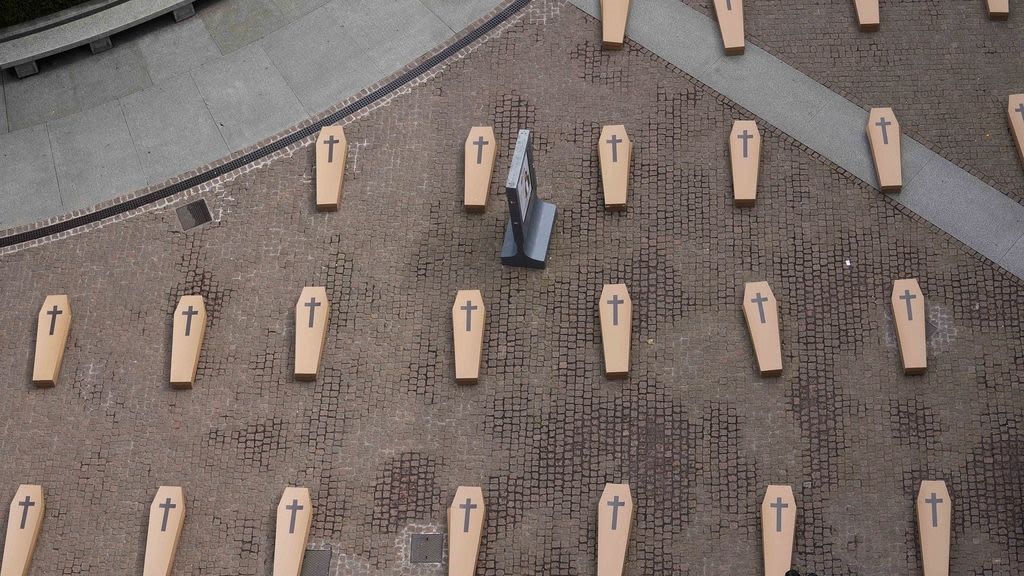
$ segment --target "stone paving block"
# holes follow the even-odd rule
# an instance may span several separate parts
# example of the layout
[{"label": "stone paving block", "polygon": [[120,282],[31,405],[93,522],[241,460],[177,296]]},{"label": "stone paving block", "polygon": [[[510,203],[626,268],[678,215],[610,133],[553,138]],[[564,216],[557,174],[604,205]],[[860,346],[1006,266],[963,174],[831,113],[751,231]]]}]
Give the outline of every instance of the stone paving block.
[{"label": "stone paving block", "polygon": [[32,127],[0,135],[0,163],[3,167],[0,182],[0,229],[7,229],[59,214],[63,211],[46,124]]},{"label": "stone paving block", "polygon": [[[308,117],[299,101],[269,57],[259,45],[251,45],[192,71],[193,78],[229,149],[233,151],[250,146],[254,143],[271,136]],[[321,69],[321,78],[329,78],[336,73],[324,74]]]},{"label": "stone paving block", "polygon": [[385,76],[365,50],[363,45],[349,28],[336,18],[333,11],[325,7],[291,23],[263,39],[259,43],[273,62],[287,85],[300,101],[307,114],[317,114],[345,99]]},{"label": "stone paving block", "polygon": [[419,0],[391,0],[384,2],[377,0],[337,0],[326,5],[322,11],[332,13],[335,20],[341,24],[347,34],[355,39],[374,63],[383,77],[391,74],[448,39],[454,33],[440,18]]},{"label": "stone paving block", "polygon": [[226,156],[230,151],[191,75],[185,73],[146,90],[127,96],[121,100],[128,129],[138,152],[139,159],[148,184],[155,184]]},{"label": "stone paving block", "polygon": [[14,130],[65,117],[109,103],[127,95],[152,86],[146,62],[136,45],[126,43],[96,55],[90,54],[86,47],[59,54],[41,63],[40,73],[20,80],[5,82],[6,102],[11,130]]},{"label": "stone paving block", "polygon": [[110,37],[108,36],[94,40],[88,44],[90,50],[93,54],[97,54],[104,52],[113,48],[113,43]]},{"label": "stone paving block", "polygon": [[47,124],[64,211],[90,207],[109,199],[111,190],[132,191],[146,186],[147,182],[141,167],[135,147],[126,123],[124,113],[118,101],[113,101],[98,107]]}]

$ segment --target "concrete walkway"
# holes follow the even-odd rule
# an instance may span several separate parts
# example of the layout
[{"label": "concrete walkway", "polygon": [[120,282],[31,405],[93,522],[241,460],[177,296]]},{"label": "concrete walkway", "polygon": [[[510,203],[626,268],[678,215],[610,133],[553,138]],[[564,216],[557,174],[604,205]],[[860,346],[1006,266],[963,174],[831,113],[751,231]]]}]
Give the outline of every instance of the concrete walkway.
[{"label": "concrete walkway", "polygon": [[0,92],[0,231],[91,206],[162,181],[248,147],[336,104],[399,69],[452,36],[494,8],[501,0],[198,0],[196,17],[175,24],[169,15],[114,37],[114,49],[94,56],[85,47],[42,61],[39,74],[19,81],[9,71],[3,74]]},{"label": "concrete walkway", "polygon": [[[677,0],[647,0],[633,3],[627,29],[628,36],[680,69],[730,99],[877,189],[877,181],[865,133],[868,113],[748,41],[745,55],[724,57],[718,23]],[[1016,276],[1024,279],[1024,207],[904,134],[902,140],[904,185],[901,193],[890,197]],[[599,0],[569,0],[588,13],[599,18]]]}]

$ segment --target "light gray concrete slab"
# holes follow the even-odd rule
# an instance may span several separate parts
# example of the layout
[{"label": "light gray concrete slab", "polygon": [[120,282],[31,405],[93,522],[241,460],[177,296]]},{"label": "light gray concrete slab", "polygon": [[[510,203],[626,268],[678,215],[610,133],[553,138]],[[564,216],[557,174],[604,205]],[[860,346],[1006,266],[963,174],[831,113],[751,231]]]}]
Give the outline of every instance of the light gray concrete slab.
[{"label": "light gray concrete slab", "polygon": [[[908,184],[921,173],[922,170],[932,161],[936,159],[943,161],[945,160],[922,144],[905,134],[901,134],[902,172],[903,180],[904,184]],[[870,144],[865,133],[865,145],[866,153],[870,158]],[[877,182],[871,185],[877,187]]]},{"label": "light gray concrete slab", "polygon": [[41,73],[15,81],[9,76],[5,87],[10,127],[15,130],[71,115],[117,99],[128,94],[150,87],[152,83],[145,60],[134,44],[123,44],[96,55],[91,54],[86,46],[56,56],[39,64]]},{"label": "light gray concrete slab", "polygon": [[[45,150],[33,150],[33,158],[50,161],[54,180],[48,205],[40,204],[32,220],[49,216],[60,204],[59,192],[65,194],[65,211],[120,196],[151,182],[161,181],[277,133],[313,114],[319,113],[395,71],[493,10],[501,0],[209,0],[196,3],[197,17],[175,24],[166,16],[120,33],[109,51],[93,56],[85,46],[42,61],[40,74],[18,81],[5,72],[0,92],[0,132],[49,123]],[[19,162],[0,165],[0,182],[33,181],[39,174],[36,164]],[[21,214],[32,214],[32,203],[20,201]],[[192,79],[191,88],[181,75]]]},{"label": "light gray concrete slab", "polygon": [[216,2],[203,6],[198,13],[221,53],[226,55],[258,40],[281,27],[288,22],[288,18],[275,0],[220,0]]},{"label": "light gray concrete slab", "polygon": [[61,195],[65,211],[86,208],[111,198],[146,186],[146,181],[119,101],[113,101],[98,107],[47,124],[50,142]]},{"label": "light gray concrete slab", "polygon": [[364,49],[362,42],[355,38],[348,26],[342,26],[335,17],[334,11],[324,7],[298,20],[271,34],[259,43],[273,62],[282,77],[301,102],[304,109],[308,114],[317,114],[385,76]]},{"label": "light gray concrete slab", "polygon": [[[824,105],[805,122],[779,125],[795,126],[785,130],[789,135],[828,158],[852,174],[874,187],[878,187],[877,176],[866,133],[868,112],[842,97],[830,91],[821,97]],[[902,164],[903,182],[908,183],[935,154],[905,134],[901,134]]]},{"label": "light gray concrete slab", "polygon": [[[233,151],[243,148],[270,136],[308,117],[302,105],[263,49],[257,44],[253,44],[192,71],[192,75],[205,102],[229,148]],[[324,67],[320,73],[325,79],[333,73]]]},{"label": "light gray concrete slab", "polygon": [[43,59],[76,47],[87,45],[97,51],[108,49],[113,35],[192,3],[192,0],[130,0],[111,3],[91,13],[62,20],[54,26],[35,29],[32,33],[10,38],[0,44],[0,65],[6,68]]},{"label": "light gray concrete slab", "polygon": [[366,48],[367,52],[385,76],[392,73],[438,45],[451,36],[454,31],[418,0],[392,0],[385,2],[378,0],[334,0],[322,9],[332,12],[335,19]]},{"label": "light gray concrete slab", "polygon": [[[721,42],[717,26],[711,19],[677,0],[648,0],[633,5],[627,29],[627,35],[673,64],[876,188],[877,180],[865,131],[868,112],[817,83],[758,47],[748,44],[744,56],[725,57],[721,52]],[[1001,266],[1019,276],[1024,272],[1024,249],[1021,237],[1024,232],[1024,207],[948,161],[906,135],[902,135],[904,184],[902,193],[892,196],[895,200]],[[599,0],[570,0],[591,15],[599,17]]]},{"label": "light gray concrete slab", "polygon": [[8,131],[8,125],[5,94],[5,87],[4,74],[0,74],[0,134],[4,133]]},{"label": "light gray concrete slab", "polygon": [[138,153],[140,162],[148,184],[155,184],[199,166],[228,155],[230,151],[191,76],[186,73],[144,91],[127,96],[121,100],[128,128]]},{"label": "light gray concrete slab", "polygon": [[39,125],[0,135],[0,166],[4,167],[0,179],[0,229],[7,229],[57,215],[63,212],[46,126]]},{"label": "light gray concrete slab", "polygon": [[[716,91],[729,96],[732,100],[773,125],[804,134],[820,129],[809,122],[811,117],[821,108],[830,91],[800,72],[776,59],[759,48],[748,44],[745,56],[721,57],[701,73],[701,80]],[[797,134],[789,134],[799,139]]]},{"label": "light gray concrete slab", "polygon": [[1024,233],[1020,236],[1004,257],[1005,263],[1003,266],[1010,272],[1019,277],[1024,278]]},{"label": "light gray concrete slab", "polygon": [[315,10],[328,3],[331,0],[273,0],[278,8],[285,16],[289,20],[297,19]]},{"label": "light gray concrete slab", "polygon": [[[815,113],[808,116],[808,121],[793,130],[783,126],[777,126],[794,138],[828,158],[852,174],[874,187],[878,186],[876,173],[865,130],[868,113],[857,105],[833,93],[829,93],[823,100],[823,106]],[[900,143],[905,144],[908,139],[904,138]]]},{"label": "light gray concrete slab", "polygon": [[191,69],[211,61],[221,56],[219,49],[200,18],[189,18],[178,23],[168,22],[169,17],[159,19],[133,29],[117,39],[119,43],[131,42],[137,45],[139,51],[143,58],[152,81],[157,84]]},{"label": "light gray concrete slab", "polygon": [[935,225],[990,259],[1001,264],[1024,230],[1024,208],[1011,199],[938,155],[934,156],[911,182],[905,184],[902,191],[895,199]]},{"label": "light gray concrete slab", "polygon": [[[643,2],[632,2],[630,10],[630,16],[627,22],[627,37],[635,38],[642,36],[644,46],[691,75],[705,70],[724,56],[717,25],[709,19],[694,18],[687,13],[677,9],[678,2],[671,0],[647,0]],[[571,0],[574,4],[600,21],[600,9],[599,0]],[[595,24],[593,31],[594,42],[601,42],[601,25]]]},{"label": "light gray concrete slab", "polygon": [[420,0],[427,7],[453,31],[459,32],[494,9],[501,2],[498,0]]}]

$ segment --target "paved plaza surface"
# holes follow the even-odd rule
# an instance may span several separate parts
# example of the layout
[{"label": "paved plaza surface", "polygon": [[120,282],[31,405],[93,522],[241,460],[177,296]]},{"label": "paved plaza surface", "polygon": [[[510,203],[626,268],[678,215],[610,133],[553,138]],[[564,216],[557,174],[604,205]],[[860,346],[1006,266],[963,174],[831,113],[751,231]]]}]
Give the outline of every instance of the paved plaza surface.
[{"label": "paved plaza surface", "polygon": [[[10,499],[19,483],[40,483],[46,490],[46,515],[31,574],[103,575],[141,572],[148,506],[158,485],[183,485],[188,509],[174,573],[210,576],[269,575],[274,543],[274,511],[284,486],[308,486],[313,496],[312,546],[332,550],[332,574],[442,575],[446,565],[408,563],[409,534],[445,531],[445,512],[458,485],[480,485],[489,504],[478,574],[593,575],[597,500],[606,482],[629,482],[637,507],[628,566],[631,574],[760,574],[760,500],[768,483],[793,485],[798,510],[794,568],[830,575],[920,574],[913,504],[921,480],[945,479],[953,501],[952,574],[1006,576],[1019,573],[1024,549],[1024,282],[980,258],[948,235],[763,121],[761,180],[756,207],[733,208],[726,138],[734,119],[758,119],[632,41],[620,53],[601,50],[598,22],[569,4],[536,0],[503,28],[423,81],[344,125],[350,148],[341,208],[329,215],[314,211],[312,140],[157,209],[0,256],[4,335],[0,340],[0,414],[4,422],[0,499]],[[496,183],[486,213],[467,215],[461,208],[463,140],[473,125],[493,125],[500,146],[494,183],[503,182],[518,129],[533,129],[539,196],[559,206],[547,270],[502,268],[498,260],[507,211]],[[918,278],[928,302],[929,368],[922,376],[903,376],[888,304],[893,279]],[[33,389],[30,380],[35,316],[46,294],[68,293],[75,318],[59,384],[54,389]],[[778,378],[760,378],[739,305],[744,281],[768,280],[780,304],[784,370]],[[182,294],[202,294],[210,317],[196,385],[188,392],[167,385],[172,311]],[[293,380],[294,304],[303,286],[326,286],[332,314],[321,373],[314,383]],[[631,374],[625,381],[604,378],[596,301],[604,283],[626,283],[634,307]],[[455,385],[450,310],[457,289],[480,289],[488,310],[481,382]],[[603,210],[596,146],[602,124],[625,124],[634,145],[629,208],[614,215]],[[174,209],[197,197],[208,201],[216,221],[183,233]]]},{"label": "paved plaza surface", "polygon": [[[1007,95],[1024,92],[1024,17],[992,22],[987,15],[984,0],[936,3],[880,1],[880,30],[873,32],[859,32],[853,0],[821,0],[810,5],[779,0],[761,0],[744,2],[747,39],[824,85],[865,108],[875,106],[892,107],[904,131],[1020,203],[1024,201],[1024,171],[1019,164],[1007,121]],[[706,14],[713,15],[712,0],[685,0],[686,4]]]}]

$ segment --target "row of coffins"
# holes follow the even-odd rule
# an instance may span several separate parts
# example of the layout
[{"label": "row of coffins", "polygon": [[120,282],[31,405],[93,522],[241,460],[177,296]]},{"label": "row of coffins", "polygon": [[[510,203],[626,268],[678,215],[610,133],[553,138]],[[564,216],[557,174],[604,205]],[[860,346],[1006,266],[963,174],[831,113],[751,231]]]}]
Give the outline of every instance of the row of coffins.
[{"label": "row of coffins", "polygon": [[[182,296],[173,314],[169,379],[172,387],[190,389],[195,380],[206,332],[207,315],[203,297],[199,295]],[[68,295],[48,295],[38,313],[35,350],[32,379],[37,387],[51,387],[57,383],[72,325],[71,303]],[[295,307],[295,346],[294,375],[297,380],[314,380],[318,372],[329,323],[330,304],[324,287],[306,287],[302,291]]]},{"label": "row of coffins", "polygon": [[[778,303],[767,281],[745,283],[742,307],[760,372],[764,376],[777,376],[783,371]],[[318,374],[330,321],[331,305],[324,287],[304,287],[295,306],[295,336],[294,377],[298,380],[314,380]],[[459,290],[451,311],[455,374],[457,383],[475,383],[480,378],[487,310],[480,290]],[[627,286],[621,283],[604,285],[598,303],[605,374],[609,377],[625,377],[629,373],[633,315],[633,303]],[[180,299],[173,315],[170,363],[170,384],[176,388],[191,388],[195,379],[206,331],[207,317],[203,296],[189,295]],[[923,294],[916,279],[899,279],[892,284],[891,307],[905,374],[922,374],[927,366],[925,307]],[[71,305],[67,295],[50,295],[44,301],[37,318],[37,334],[32,380],[39,387],[49,387],[57,383],[72,324]]]},{"label": "row of coffins", "polygon": [[[778,303],[768,281],[745,282],[742,309],[755,354],[759,372],[763,376],[779,376],[783,369]],[[916,279],[899,279],[894,281],[890,301],[902,366],[905,374],[923,374],[927,367],[926,313],[923,293]],[[633,303],[626,284],[609,284],[604,286],[597,303],[606,377],[628,377],[632,337]],[[474,383],[478,381],[482,362],[486,308],[480,290],[460,290],[452,309],[456,379],[459,383]]]},{"label": "row of coffins", "polygon": [[[634,517],[634,503],[629,484],[605,484],[597,506],[597,576],[624,576]],[[448,576],[474,576],[479,558],[487,508],[481,486],[459,486],[447,513],[448,537]],[[185,521],[185,501],[183,488],[179,486],[160,486],[151,504],[145,548],[144,576],[170,576]],[[950,556],[951,499],[944,481],[922,481],[916,503],[920,549],[925,576],[947,576]],[[25,484],[19,487],[11,503],[0,576],[26,576],[39,538],[45,513],[45,502],[42,486]],[[287,487],[277,505],[273,567],[273,576],[300,576],[313,516],[313,508],[309,488]],[[764,576],[784,576],[791,568],[796,531],[797,505],[792,488],[787,485],[769,485],[762,500],[761,516]]]},{"label": "row of coffins", "polygon": [[[719,26],[725,54],[730,55],[743,54],[745,47],[745,34],[743,0],[713,0],[714,14]],[[624,45],[624,41],[631,0],[601,0],[602,43],[605,48],[620,49]],[[860,31],[877,31],[880,27],[880,17],[879,0],[854,0],[854,5]],[[1009,15],[1009,0],[985,0],[988,13],[992,20],[1006,20]]]},{"label": "row of coffins", "polygon": [[[609,211],[621,211],[627,208],[633,143],[624,125],[607,125],[602,127],[598,141],[597,150],[605,209]],[[871,108],[865,130],[880,189],[885,192],[900,192],[902,185],[902,162],[900,126],[891,108]],[[733,190],[733,201],[735,206],[752,206],[756,203],[761,153],[761,134],[754,120],[736,120],[729,135],[729,153]],[[497,154],[494,132],[491,127],[479,126],[471,129],[465,143],[463,204],[466,212],[481,212],[485,210]],[[1021,150],[1022,161],[1024,161],[1024,94],[1011,96],[1010,123]]]}]

